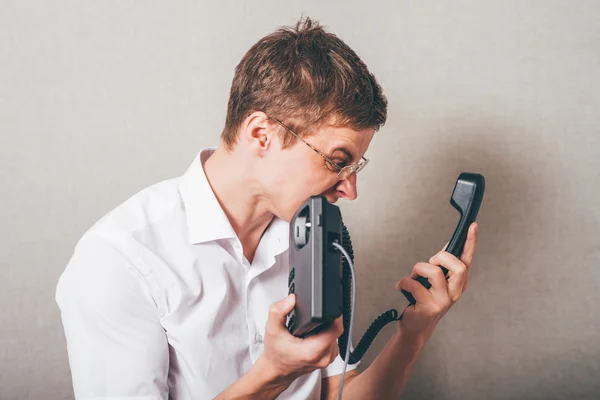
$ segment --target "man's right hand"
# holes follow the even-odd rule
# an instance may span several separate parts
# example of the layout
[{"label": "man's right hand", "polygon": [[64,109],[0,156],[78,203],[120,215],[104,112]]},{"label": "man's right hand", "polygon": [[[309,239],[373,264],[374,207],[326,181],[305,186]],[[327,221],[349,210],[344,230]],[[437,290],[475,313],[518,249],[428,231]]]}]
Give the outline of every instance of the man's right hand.
[{"label": "man's right hand", "polygon": [[257,360],[251,369],[242,377],[231,385],[215,399],[219,400],[235,398],[254,399],[275,398],[290,386],[293,381],[300,376],[318,369],[327,367],[336,357],[339,353],[339,348],[336,340],[343,332],[342,317],[338,318],[328,327],[319,333],[304,339],[293,336],[285,325],[286,318],[295,305],[295,295],[293,294],[280,301],[271,304],[266,328],[263,353]]},{"label": "man's right hand", "polygon": [[261,356],[262,362],[277,378],[289,384],[298,377],[317,369],[327,367],[339,355],[339,348],[336,340],[343,334],[342,316],[335,320],[330,326],[316,334],[303,339],[293,336],[288,330],[285,324],[287,315],[291,312],[295,305],[295,293],[277,302],[271,304],[265,333],[264,351]]}]

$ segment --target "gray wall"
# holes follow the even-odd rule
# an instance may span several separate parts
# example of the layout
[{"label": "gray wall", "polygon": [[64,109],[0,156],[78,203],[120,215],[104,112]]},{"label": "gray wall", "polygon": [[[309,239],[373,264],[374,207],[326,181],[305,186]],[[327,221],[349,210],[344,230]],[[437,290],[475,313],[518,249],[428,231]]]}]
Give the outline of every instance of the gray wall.
[{"label": "gray wall", "polygon": [[[66,1],[53,3],[3,0],[0,5],[0,178],[2,193],[0,212],[0,321],[0,399],[64,399],[73,398],[64,338],[54,294],[55,284],[81,234],[102,215],[148,184],[182,174],[199,148],[215,145],[224,122],[228,92],[235,65],[254,42],[280,25],[294,23],[303,13],[321,21],[353,47],[379,79],[389,99],[389,122],[375,137],[368,154],[373,162],[359,177],[359,200],[340,204],[356,245],[358,277],[357,335],[361,335],[375,316],[396,304],[399,298],[392,285],[419,261],[426,260],[448,241],[458,217],[448,200],[456,178],[462,170],[484,173],[488,187],[479,217],[480,238],[469,289],[439,325],[423,353],[405,394],[407,399],[588,399],[600,397],[600,239],[600,1],[460,1],[318,2],[200,2]],[[366,367],[394,330],[390,326],[378,338],[362,364]]]}]

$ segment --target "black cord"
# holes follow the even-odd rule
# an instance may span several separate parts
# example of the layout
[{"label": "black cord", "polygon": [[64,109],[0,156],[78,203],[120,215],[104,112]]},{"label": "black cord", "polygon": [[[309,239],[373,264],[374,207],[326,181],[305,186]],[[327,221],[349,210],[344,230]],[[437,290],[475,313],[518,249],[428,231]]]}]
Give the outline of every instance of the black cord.
[{"label": "black cord", "polygon": [[[349,364],[356,364],[364,355],[381,329],[390,322],[400,320],[402,315],[398,316],[398,311],[395,309],[391,309],[378,316],[369,327],[355,348],[350,354],[349,359]],[[344,358],[348,343],[348,337],[351,314],[355,310],[351,310],[351,289],[352,279],[350,267],[344,255],[342,253],[342,262],[343,268],[342,272],[343,318],[344,333],[338,339],[338,343],[341,357]],[[349,255],[353,263],[354,261],[354,256],[351,239],[348,230],[342,221],[342,245]]]}]

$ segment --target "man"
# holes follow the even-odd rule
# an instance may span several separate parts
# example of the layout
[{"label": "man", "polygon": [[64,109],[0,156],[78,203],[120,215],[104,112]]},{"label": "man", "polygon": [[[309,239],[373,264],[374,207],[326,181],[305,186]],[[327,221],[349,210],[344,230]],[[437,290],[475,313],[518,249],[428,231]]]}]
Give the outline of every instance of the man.
[{"label": "man", "polygon": [[[311,195],[324,195],[329,202],[357,198],[356,173],[368,163],[364,156],[376,130],[385,123],[387,102],[378,83],[355,53],[337,37],[307,18],[292,28],[282,28],[253,45],[236,67],[221,144],[217,149],[202,150],[182,177],[161,182],[140,192],[101,219],[80,240],[58,284],[56,298],[61,310],[76,398],[85,399],[166,399],[293,398],[301,399],[336,398],[343,365],[336,342],[342,331],[341,318],[320,334],[302,340],[291,335],[285,327],[285,316],[294,308],[295,295],[287,296],[287,272],[288,224],[296,209]],[[359,375],[355,365],[348,366],[343,393],[345,399],[397,398],[406,384],[418,356],[440,318],[465,290],[476,242],[475,226],[471,226],[461,260],[442,250],[426,263],[416,263],[410,277],[401,278],[395,288],[411,291],[418,304],[407,309],[393,337],[369,368]],[[433,286],[428,290],[412,279],[418,275],[427,277]],[[446,281],[439,264],[450,270]]]}]

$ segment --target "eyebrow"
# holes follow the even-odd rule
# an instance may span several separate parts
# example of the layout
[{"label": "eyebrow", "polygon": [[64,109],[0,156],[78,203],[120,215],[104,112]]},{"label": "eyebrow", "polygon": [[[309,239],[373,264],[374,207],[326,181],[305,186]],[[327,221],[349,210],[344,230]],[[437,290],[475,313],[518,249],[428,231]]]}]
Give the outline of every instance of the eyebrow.
[{"label": "eyebrow", "polygon": [[347,148],[343,147],[335,147],[331,152],[331,158],[333,158],[333,156],[337,151],[341,151],[342,152],[349,158],[348,162],[352,162],[354,161],[354,157],[352,153]]}]

